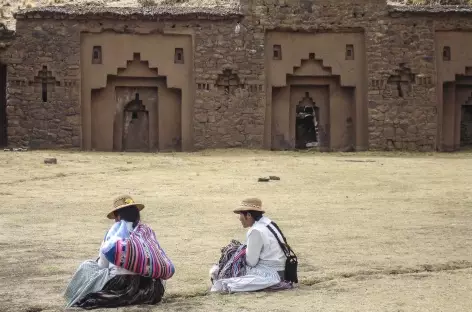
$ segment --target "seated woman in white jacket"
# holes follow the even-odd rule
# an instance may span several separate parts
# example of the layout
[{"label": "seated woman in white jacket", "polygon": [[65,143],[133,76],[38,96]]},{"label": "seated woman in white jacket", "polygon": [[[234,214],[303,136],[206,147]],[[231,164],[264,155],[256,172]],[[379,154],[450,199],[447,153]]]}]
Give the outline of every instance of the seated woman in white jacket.
[{"label": "seated woman in white jacket", "polygon": [[286,260],[286,257],[276,238],[267,227],[271,226],[282,242],[282,237],[272,224],[270,225],[271,220],[263,215],[262,204],[261,200],[257,198],[249,198],[242,201],[241,205],[233,213],[239,214],[239,219],[244,228],[249,228],[247,235],[246,264],[247,264],[245,276],[215,280],[213,285],[210,291],[239,292],[255,291],[265,289],[278,284],[283,280]]}]

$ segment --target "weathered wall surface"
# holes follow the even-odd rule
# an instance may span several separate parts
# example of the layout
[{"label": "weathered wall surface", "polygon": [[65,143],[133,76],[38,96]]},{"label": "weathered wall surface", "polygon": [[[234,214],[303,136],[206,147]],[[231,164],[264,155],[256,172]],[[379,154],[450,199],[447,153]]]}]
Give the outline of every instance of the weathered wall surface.
[{"label": "weathered wall surface", "polygon": [[201,30],[195,36],[195,77],[197,86],[194,112],[195,116],[195,148],[233,147],[240,146],[261,148],[263,143],[265,105],[264,100],[264,71],[263,38],[252,32],[252,25],[246,24],[239,27],[239,33],[236,29],[236,21],[230,21],[226,24],[203,23]]},{"label": "weathered wall surface", "polygon": [[[438,59],[435,54],[436,32],[440,30],[471,29],[472,23],[471,10],[466,8],[442,7],[397,8],[386,5],[385,1],[378,0],[364,1],[273,1],[269,4],[261,0],[247,0],[246,4],[253,12],[250,18],[255,24],[254,28],[259,37],[266,31],[284,31],[318,33],[345,33],[361,31],[365,34],[366,68],[368,83],[367,99],[368,115],[368,124],[365,128],[369,149],[389,149],[430,150],[441,149],[438,107],[442,100],[438,100],[442,93],[437,91],[442,88],[441,79],[436,78],[444,73],[436,71]],[[455,127],[455,125],[446,125],[446,127]]]},{"label": "weathered wall surface", "polygon": [[[92,141],[98,132],[108,132],[113,133],[113,120],[122,120],[122,114],[125,103],[120,103],[116,88],[127,86],[131,87],[142,86],[151,84],[159,88],[159,101],[155,103],[156,109],[151,106],[149,111],[152,121],[156,118],[166,120],[179,126],[179,130],[176,134],[172,126],[165,126],[163,122],[149,123],[151,130],[150,136],[154,137],[153,131],[159,135],[154,143],[150,145],[150,150],[168,150],[168,138],[182,143],[175,144],[175,150],[190,150],[193,146],[192,137],[193,131],[192,112],[194,99],[193,94],[194,86],[193,81],[192,36],[183,32],[177,32],[158,34],[118,34],[100,29],[95,32],[81,33],[81,103],[83,148],[88,149],[92,146]],[[176,102],[165,96],[169,90],[179,90],[182,98]],[[100,90],[109,89],[98,101],[91,101],[92,90]],[[100,145],[111,150],[113,140],[103,140]],[[91,125],[94,121],[100,125],[92,132]],[[177,108],[179,112],[178,117],[171,113]],[[121,150],[121,146],[115,146],[114,150]],[[149,26],[145,24],[141,28]]]},{"label": "weathered wall surface", "polygon": [[[264,112],[264,105],[258,93],[262,89],[260,79],[261,65],[253,64],[246,48],[254,46],[249,41],[244,43],[240,33],[235,32],[236,21],[233,15],[221,20],[205,20],[149,21],[89,20],[19,19],[17,23],[17,33],[19,37],[11,50],[8,80],[8,113],[9,143],[13,146],[30,146],[34,148],[56,147],[61,148],[75,147],[90,148],[90,130],[84,131],[84,126],[89,130],[90,124],[85,125],[81,116],[81,84],[93,82],[93,76],[86,81],[81,81],[81,32],[114,32],[118,34],[129,34],[169,33],[186,34],[192,37],[194,51],[185,51],[186,62],[193,65],[193,72],[180,77],[189,80],[192,105],[191,110],[181,118],[182,128],[191,126],[192,140],[182,147],[186,150],[197,148],[238,146],[253,147],[262,147]],[[42,99],[42,81],[36,79],[37,83],[31,83],[45,65],[54,79],[46,103]],[[234,79],[226,79],[228,75],[237,79],[236,85],[231,85]],[[81,138],[85,132],[87,139]]]},{"label": "weathered wall surface", "polygon": [[[266,98],[266,144],[275,149],[280,149],[280,141],[293,148],[295,144],[295,104],[290,108],[290,102],[282,98],[275,101],[271,98],[272,90],[276,88],[288,88],[292,91],[295,86],[329,86],[329,96],[327,108],[329,118],[321,121],[320,130],[326,133],[329,140],[320,145],[325,150],[349,150],[355,146],[358,150],[367,149],[367,139],[365,131],[367,127],[366,92],[365,54],[363,32],[353,31],[346,33],[299,33],[275,31],[265,33],[266,40],[265,44],[266,86],[267,93]],[[278,126],[279,123],[283,124],[282,120],[272,118],[272,106],[284,109],[289,113],[288,127]],[[345,141],[348,120],[354,120],[355,129],[348,129],[354,134],[352,142]],[[355,94],[349,95],[342,90],[346,87],[356,89]],[[330,82],[317,78],[333,77]],[[315,103],[321,100],[314,96]],[[353,113],[349,111],[353,106]]]},{"label": "weathered wall surface", "polygon": [[[442,148],[444,133],[456,133],[460,122],[449,123],[443,115],[444,105],[443,71],[438,69],[440,50],[437,33],[453,31],[472,32],[472,10],[461,9],[462,13],[454,12],[458,8],[432,9],[400,9],[389,6],[382,0],[360,1],[326,1],[242,0],[242,9],[246,14],[237,27],[238,15],[234,14],[223,20],[203,17],[199,20],[168,17],[157,21],[139,21],[139,16],[111,19],[55,19],[37,18],[19,19],[17,23],[17,38],[2,58],[8,65],[8,100],[7,104],[9,145],[38,147],[82,147],[80,52],[80,33],[86,31],[110,31],[129,34],[157,33],[186,31],[192,38],[193,57],[193,110],[181,119],[182,123],[192,123],[192,148],[233,147],[269,147],[271,138],[267,133],[272,119],[267,113],[268,81],[274,78],[266,67],[265,54],[270,47],[265,46],[267,32],[343,33],[362,33],[364,38],[366,90],[354,90],[356,99],[364,99],[365,103],[356,102],[356,107],[365,107],[365,114],[356,115],[356,149],[403,149],[429,151]],[[47,101],[43,101],[45,84]],[[458,144],[453,138],[453,148]]]},{"label": "weathered wall surface", "polygon": [[438,140],[440,150],[447,151],[454,151],[460,149],[461,145],[468,144],[468,131],[464,129],[465,121],[469,118],[466,113],[467,111],[464,106],[468,105],[472,96],[472,52],[470,48],[472,36],[472,32],[469,31],[441,30],[435,32],[437,66],[438,78],[437,82],[438,104]]},{"label": "weathered wall surface", "polygon": [[[435,112],[436,96],[433,84],[416,83],[416,77],[409,73],[431,77],[435,75],[433,22],[424,19],[419,21],[415,18],[392,18],[384,1],[298,1],[281,3],[275,0],[273,5],[265,5],[266,1],[255,0],[247,2],[253,13],[251,17],[255,22],[255,31],[262,35],[266,30],[320,33],[348,33],[363,32],[365,40],[366,66],[368,85],[366,103],[357,103],[366,105],[368,112],[363,134],[359,132],[357,147],[367,146],[371,149],[400,148],[431,150],[435,148],[436,132],[436,110]],[[405,90],[399,94],[398,85],[399,83]]]},{"label": "weathered wall surface", "polygon": [[[8,62],[7,103],[9,145],[18,146],[29,146],[33,148],[64,147],[80,147],[80,103],[79,99],[80,73],[79,63],[80,39],[77,23],[70,21],[46,21],[26,20],[17,24],[17,38],[3,58]],[[43,84],[46,89],[43,94]]]}]

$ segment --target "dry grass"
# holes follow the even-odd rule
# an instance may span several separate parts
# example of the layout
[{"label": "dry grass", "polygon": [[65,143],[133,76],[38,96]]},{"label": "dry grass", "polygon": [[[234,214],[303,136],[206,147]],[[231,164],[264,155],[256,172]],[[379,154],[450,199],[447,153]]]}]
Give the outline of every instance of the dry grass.
[{"label": "dry grass", "polygon": [[470,5],[472,4],[472,0],[388,0],[389,3],[394,4],[417,5]]},{"label": "dry grass", "polygon": [[[472,258],[470,174],[472,170],[472,153],[448,154],[383,154],[371,153],[349,154],[273,153],[267,152],[229,150],[203,152],[195,154],[123,154],[48,152],[0,153],[0,193],[3,203],[0,207],[0,311],[61,311],[63,306],[62,294],[71,276],[81,261],[96,257],[100,241],[110,223],[105,217],[112,198],[119,193],[129,193],[146,204],[142,219],[154,228],[162,245],[175,262],[177,273],[168,284],[165,303],[155,307],[136,307],[120,311],[252,311],[256,308],[277,311],[472,311]],[[244,233],[231,209],[244,196],[260,196],[269,214],[285,231],[292,245],[299,255],[301,284],[298,290],[280,293],[260,293],[233,296],[207,295],[209,266],[219,258],[219,249],[232,238],[243,239]],[[256,178],[272,174],[280,176],[280,181],[258,183]],[[42,159],[49,156],[57,157],[58,165],[43,165]]]}]

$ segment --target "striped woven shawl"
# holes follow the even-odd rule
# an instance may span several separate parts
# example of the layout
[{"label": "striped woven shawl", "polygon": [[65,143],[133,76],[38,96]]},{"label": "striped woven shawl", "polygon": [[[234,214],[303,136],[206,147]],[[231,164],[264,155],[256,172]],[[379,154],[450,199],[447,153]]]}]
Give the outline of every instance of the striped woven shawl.
[{"label": "striped woven shawl", "polygon": [[123,234],[117,239],[116,237],[108,243],[108,247],[100,249],[109,261],[117,266],[138,274],[142,276],[165,280],[171,278],[175,272],[174,266],[158,242],[154,231],[149,226],[139,222],[135,229],[127,235]]},{"label": "striped woven shawl", "polygon": [[219,270],[217,276],[217,280],[227,278],[238,277],[242,276],[246,274],[246,245],[242,244],[239,241],[233,240],[229,244],[221,249],[221,255],[218,266],[219,266]]}]

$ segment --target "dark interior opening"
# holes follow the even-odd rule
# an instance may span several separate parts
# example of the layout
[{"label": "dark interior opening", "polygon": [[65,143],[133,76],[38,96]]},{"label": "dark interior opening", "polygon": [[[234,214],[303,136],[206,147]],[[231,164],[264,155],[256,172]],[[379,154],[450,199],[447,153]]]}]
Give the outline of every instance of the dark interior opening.
[{"label": "dark interior opening", "polygon": [[468,148],[472,147],[472,105],[462,105],[461,110],[461,115],[460,136],[460,143],[461,147],[466,147]]},{"label": "dark interior opening", "polygon": [[319,108],[315,106],[311,105],[298,105],[296,113],[296,149],[305,149],[309,148],[318,147],[319,145],[318,122],[319,124]]},{"label": "dark interior opening", "polygon": [[6,100],[6,86],[7,72],[7,68],[5,64],[0,64],[0,147],[5,147],[8,145],[7,126],[7,121]]},{"label": "dark interior opening", "polygon": [[43,102],[47,102],[47,83],[42,83],[42,100]]}]

